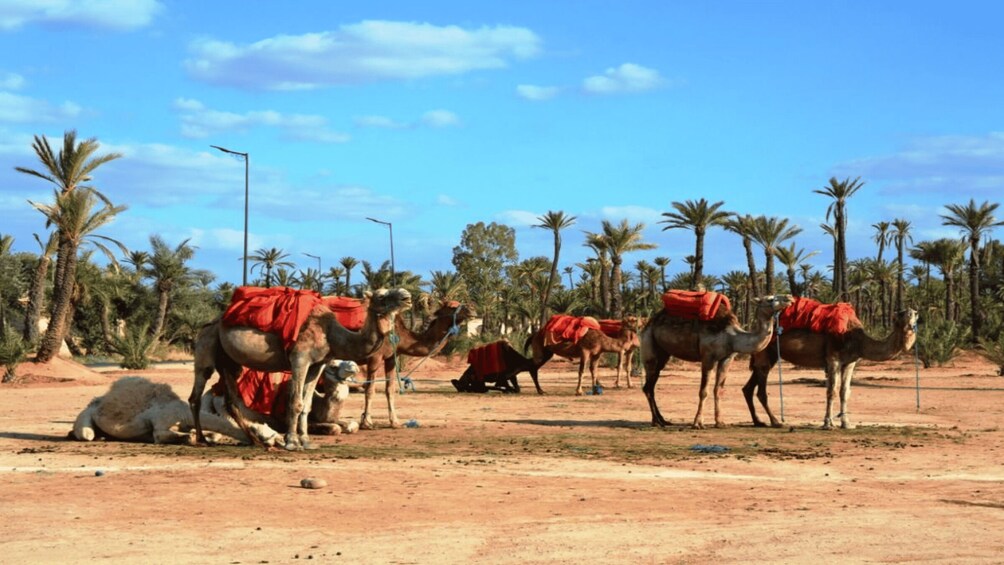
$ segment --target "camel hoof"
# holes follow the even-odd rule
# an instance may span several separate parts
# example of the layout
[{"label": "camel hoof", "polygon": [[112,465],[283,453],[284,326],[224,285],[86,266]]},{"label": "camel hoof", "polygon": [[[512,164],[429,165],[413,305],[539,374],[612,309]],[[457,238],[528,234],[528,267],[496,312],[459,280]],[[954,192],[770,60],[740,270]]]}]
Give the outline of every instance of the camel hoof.
[{"label": "camel hoof", "polygon": [[393,429],[399,429],[403,426],[402,425],[399,420],[395,419],[390,421],[390,427]]},{"label": "camel hoof", "polygon": [[770,427],[775,428],[780,428],[784,427],[784,424],[781,422],[772,422],[770,426]]},{"label": "camel hoof", "polygon": [[366,430],[371,430],[375,429],[374,423],[373,423],[372,419],[364,415],[361,419],[360,428]]},{"label": "camel hoof", "polygon": [[842,422],[841,424],[841,428],[846,430],[850,430],[855,429],[855,425],[849,422]]},{"label": "camel hoof", "polygon": [[720,429],[726,428],[729,426],[728,425],[722,422],[716,422],[715,424],[715,428]]},{"label": "camel hoof", "polygon": [[582,389],[577,389],[575,392],[575,396],[582,396],[583,394],[583,393]]}]

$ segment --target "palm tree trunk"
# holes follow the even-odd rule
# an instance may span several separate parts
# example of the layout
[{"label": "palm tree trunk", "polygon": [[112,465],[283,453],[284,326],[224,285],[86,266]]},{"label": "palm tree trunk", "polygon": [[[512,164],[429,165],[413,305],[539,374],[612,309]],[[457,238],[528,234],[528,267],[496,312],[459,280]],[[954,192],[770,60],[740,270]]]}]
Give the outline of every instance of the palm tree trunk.
[{"label": "palm tree trunk", "polygon": [[766,284],[765,292],[768,296],[774,294],[774,258],[772,250],[765,249],[765,286]]},{"label": "palm tree trunk", "polygon": [[41,363],[47,363],[58,354],[59,350],[67,331],[67,314],[70,308],[75,282],[75,275],[77,260],[77,247],[72,241],[62,241],[58,251],[53,293],[53,301],[50,317],[49,325],[41,341],[35,361]]},{"label": "palm tree trunk", "polygon": [[610,313],[615,319],[619,319],[623,316],[622,309],[622,270],[621,266],[622,260],[619,255],[611,255],[611,261],[612,265],[610,287]]},{"label": "palm tree trunk", "polygon": [[746,255],[750,277],[751,290],[754,296],[760,296],[760,291],[758,281],[758,275],[755,263],[755,259],[753,251],[752,240],[747,236],[743,234],[742,241]]},{"label": "palm tree trunk", "polygon": [[699,290],[703,282],[703,264],[704,242],[704,234],[703,230],[697,229],[695,231],[696,238],[694,264],[691,287],[691,290]]},{"label": "palm tree trunk", "polygon": [[970,238],[971,252],[969,269],[970,273],[970,282],[971,324],[972,328],[971,339],[974,344],[978,343],[981,330],[981,321],[979,305],[979,238]]},{"label": "palm tree trunk", "polygon": [[788,268],[787,273],[789,285],[789,290],[795,297],[801,296],[801,293],[798,287],[796,279],[796,274],[794,268]]},{"label": "palm tree trunk", "polygon": [[540,327],[543,327],[548,318],[547,311],[547,306],[553,286],[558,276],[557,267],[560,253],[561,241],[558,230],[554,230],[554,255],[551,267],[550,275],[541,297]]},{"label": "palm tree trunk", "polygon": [[23,336],[25,341],[29,343],[35,343],[38,338],[38,324],[41,314],[46,281],[49,267],[51,263],[51,258],[43,252],[38,261],[29,290],[27,306],[25,312]]},{"label": "palm tree trunk", "polygon": [[946,320],[951,322],[955,320],[954,311],[954,277],[950,271],[945,274],[945,291],[946,295],[945,300],[945,312]]},{"label": "palm tree trunk", "polygon": [[158,342],[161,336],[166,320],[169,303],[170,293],[171,289],[158,289],[158,306],[157,315],[154,321],[154,324],[150,331],[152,337],[151,344]]},{"label": "palm tree trunk", "polygon": [[895,311],[899,311],[903,310],[903,297],[905,293],[904,280],[904,252],[903,248],[904,242],[900,239],[897,243],[897,264],[898,268],[897,277],[897,283],[895,297]]}]

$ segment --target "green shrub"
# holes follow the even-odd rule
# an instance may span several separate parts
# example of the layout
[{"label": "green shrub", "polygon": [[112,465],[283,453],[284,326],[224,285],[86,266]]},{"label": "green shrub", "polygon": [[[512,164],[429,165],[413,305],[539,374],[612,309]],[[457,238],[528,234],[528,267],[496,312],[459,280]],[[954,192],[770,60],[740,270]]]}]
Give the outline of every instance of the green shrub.
[{"label": "green shrub", "polygon": [[956,357],[963,345],[968,341],[970,332],[969,328],[948,320],[938,319],[925,324],[919,325],[917,336],[918,355],[925,369],[936,365],[943,366]]},{"label": "green shrub", "polygon": [[28,354],[32,349],[32,345],[28,342],[24,340],[20,333],[7,326],[0,335],[0,364],[4,369],[2,380],[5,383],[14,381],[16,377],[15,373],[16,367],[26,359]]},{"label": "green shrub", "polygon": [[997,336],[999,337],[995,340],[980,338],[979,342],[980,346],[977,351],[988,360],[998,366],[998,375],[1004,376],[1004,331]]},{"label": "green shrub", "polygon": [[124,369],[139,370],[145,369],[150,365],[149,351],[153,343],[153,337],[148,334],[148,325],[144,324],[137,326],[129,325],[123,337],[114,336],[110,341],[109,345],[114,352],[121,356],[120,366]]}]

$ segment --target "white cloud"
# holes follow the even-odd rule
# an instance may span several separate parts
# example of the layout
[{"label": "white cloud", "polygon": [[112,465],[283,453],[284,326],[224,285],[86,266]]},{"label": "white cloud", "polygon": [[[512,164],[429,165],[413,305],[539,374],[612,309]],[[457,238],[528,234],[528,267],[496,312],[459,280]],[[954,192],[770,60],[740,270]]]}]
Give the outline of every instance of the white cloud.
[{"label": "white cloud", "polygon": [[164,8],[158,0],[6,0],[0,3],[0,31],[15,30],[32,23],[47,25],[69,25],[83,27],[129,31],[147,26]]},{"label": "white cloud", "polygon": [[423,114],[421,118],[422,123],[430,127],[440,128],[445,127],[452,127],[460,125],[460,120],[458,116],[452,112],[446,110],[438,109],[429,111]]},{"label": "white cloud", "polygon": [[365,127],[387,129],[401,129],[409,127],[408,123],[399,122],[388,117],[376,115],[369,115],[367,116],[359,116],[354,119],[355,124],[359,127]]},{"label": "white cloud", "polygon": [[0,89],[11,90],[20,90],[25,84],[25,80],[23,76],[15,73],[5,72],[0,73]]},{"label": "white cloud", "polygon": [[495,216],[498,220],[507,225],[521,227],[528,227],[540,223],[539,214],[522,210],[507,210],[497,213]]},{"label": "white cloud", "polygon": [[0,92],[0,122],[19,123],[43,123],[60,121],[79,116],[82,110],[79,105],[69,102],[65,102],[58,106],[52,104],[47,101],[13,94],[6,92]]},{"label": "white cloud", "polygon": [[627,206],[605,206],[600,209],[601,216],[607,219],[619,221],[625,219],[632,223],[644,222],[647,226],[652,226],[662,219],[661,212],[654,209],[640,206],[629,205]]},{"label": "white cloud", "polygon": [[550,87],[530,85],[518,85],[516,89],[518,95],[525,99],[533,101],[542,101],[554,98],[559,92],[559,87]]},{"label": "white cloud", "polygon": [[339,85],[456,75],[478,70],[505,68],[512,60],[533,57],[540,51],[540,39],[530,30],[518,27],[501,26],[466,29],[456,26],[437,26],[425,23],[382,21],[371,20],[342,26],[336,30],[298,35],[280,35],[243,45],[208,38],[195,41],[189,46],[194,56],[185,62],[186,68],[196,78],[207,82],[245,88],[275,90],[304,90]]},{"label": "white cloud", "polygon": [[173,106],[181,115],[181,132],[185,137],[203,139],[220,132],[233,131],[245,131],[254,127],[263,126],[280,129],[290,139],[328,143],[345,143],[351,138],[346,134],[330,130],[325,117],[317,115],[295,114],[283,114],[272,110],[252,111],[242,114],[211,109],[196,100],[180,98],[175,100]]},{"label": "white cloud", "polygon": [[631,63],[625,63],[615,68],[608,68],[603,75],[596,75],[586,78],[583,82],[583,89],[587,92],[597,94],[612,94],[641,92],[651,90],[664,83],[658,71]]},{"label": "white cloud", "polygon": [[438,194],[436,200],[436,202],[438,205],[450,207],[458,207],[462,205],[462,203],[450,196],[443,194]]}]

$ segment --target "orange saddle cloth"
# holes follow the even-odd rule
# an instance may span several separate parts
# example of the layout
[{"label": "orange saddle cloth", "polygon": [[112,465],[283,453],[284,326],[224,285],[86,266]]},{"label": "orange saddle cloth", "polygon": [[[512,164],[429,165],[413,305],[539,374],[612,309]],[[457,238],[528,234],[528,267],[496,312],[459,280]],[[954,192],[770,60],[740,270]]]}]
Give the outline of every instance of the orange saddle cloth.
[{"label": "orange saddle cloth", "polygon": [[725,312],[731,311],[731,305],[727,296],[716,292],[708,291],[694,291],[670,290],[663,294],[662,298],[665,312],[669,315],[676,317],[706,321],[714,319],[724,305]]},{"label": "orange saddle cloth", "polygon": [[238,287],[235,291],[230,304],[222,318],[222,323],[226,325],[251,327],[261,331],[280,335],[287,349],[296,341],[301,327],[308,317],[312,309],[322,303],[320,295],[314,291],[293,289],[288,287],[261,288],[257,287]]},{"label": "orange saddle cloth", "polygon": [[558,314],[551,317],[543,328],[544,334],[544,344],[548,346],[564,342],[576,343],[591,329],[602,331],[599,321],[592,317],[580,317]]},{"label": "orange saddle cloth", "polygon": [[843,334],[851,329],[862,326],[852,305],[847,303],[824,304],[810,298],[796,297],[790,306],[780,313],[778,322],[782,329],[807,329],[819,333]]}]

